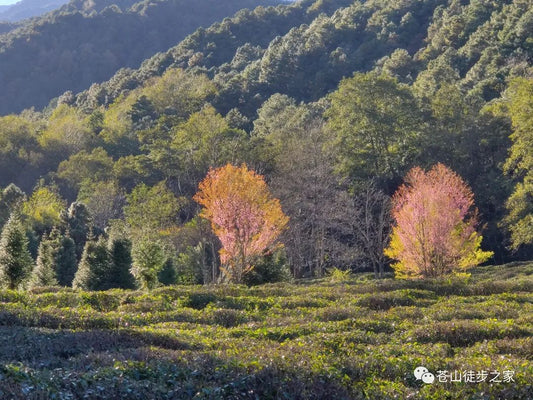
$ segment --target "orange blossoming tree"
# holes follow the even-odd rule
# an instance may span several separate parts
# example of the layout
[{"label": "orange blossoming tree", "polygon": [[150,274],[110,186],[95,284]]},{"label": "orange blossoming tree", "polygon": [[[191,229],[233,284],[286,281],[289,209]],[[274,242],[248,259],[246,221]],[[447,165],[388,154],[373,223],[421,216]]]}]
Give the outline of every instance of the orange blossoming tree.
[{"label": "orange blossoming tree", "polygon": [[278,244],[277,239],[288,223],[288,217],[283,213],[279,201],[272,196],[262,176],[249,169],[244,164],[239,167],[229,164],[217,169],[210,169],[206,177],[200,184],[194,199],[204,207],[200,215],[210,221],[214,232],[221,241],[220,257],[222,265],[221,269],[226,279],[233,282],[241,282],[244,275],[253,269],[254,260],[259,256],[274,248]]}]

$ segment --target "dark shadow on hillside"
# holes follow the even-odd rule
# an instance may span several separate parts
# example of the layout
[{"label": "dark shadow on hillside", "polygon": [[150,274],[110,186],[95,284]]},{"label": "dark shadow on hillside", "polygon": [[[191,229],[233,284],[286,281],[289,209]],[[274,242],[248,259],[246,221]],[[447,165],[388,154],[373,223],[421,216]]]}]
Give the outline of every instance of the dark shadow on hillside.
[{"label": "dark shadow on hillside", "polygon": [[54,330],[30,327],[10,326],[0,326],[0,362],[4,364],[22,362],[34,368],[60,368],[70,357],[79,357],[90,353],[109,352],[115,352],[119,353],[127,349],[132,349],[153,346],[174,350],[201,350],[198,344],[193,345],[174,337],[137,332],[128,329],[112,330],[94,330],[82,331]]},{"label": "dark shadow on hillside", "polygon": [[211,399],[321,399],[325,398],[346,399],[362,398],[355,395],[341,381],[328,375],[327,371],[317,372],[276,358],[259,369],[246,367],[230,356],[219,356],[214,353],[203,351],[177,351],[173,349],[159,347],[148,334],[135,335],[130,332],[100,331],[56,331],[23,327],[0,327],[0,398],[23,399],[69,398],[76,399],[188,399],[192,398]]}]

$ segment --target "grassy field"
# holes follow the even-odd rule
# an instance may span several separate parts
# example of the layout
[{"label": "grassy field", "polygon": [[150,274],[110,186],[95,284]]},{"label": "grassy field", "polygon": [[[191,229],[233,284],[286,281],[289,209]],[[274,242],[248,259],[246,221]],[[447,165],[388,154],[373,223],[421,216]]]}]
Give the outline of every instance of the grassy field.
[{"label": "grassy field", "polygon": [[[0,399],[45,399],[103,398],[114,399],[364,399],[533,399],[533,262],[511,265],[475,269],[470,278],[421,281],[375,280],[368,274],[361,274],[343,282],[322,280],[254,287],[234,286],[201,287],[197,286],[164,287],[148,293],[139,291],[77,292],[68,290],[46,289],[30,292],[0,291]],[[413,371],[418,366],[425,367],[436,376],[434,383],[425,383],[414,376]],[[461,382],[451,380],[456,370],[461,373]]]}]

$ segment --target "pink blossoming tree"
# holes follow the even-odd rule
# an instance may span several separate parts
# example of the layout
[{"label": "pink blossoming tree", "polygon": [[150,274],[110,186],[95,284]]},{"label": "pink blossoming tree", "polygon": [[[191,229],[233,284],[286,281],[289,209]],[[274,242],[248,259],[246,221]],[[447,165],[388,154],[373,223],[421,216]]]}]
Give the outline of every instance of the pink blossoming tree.
[{"label": "pink blossoming tree", "polygon": [[407,175],[404,183],[393,196],[393,217],[395,222],[389,247],[385,250],[385,254],[398,261],[393,266],[398,277],[432,277],[464,271],[485,261],[492,256],[492,252],[485,252],[480,249],[482,237],[476,230],[477,220],[477,211],[474,205],[473,193],[460,176],[441,164],[437,164],[427,173],[419,167],[413,168]]}]

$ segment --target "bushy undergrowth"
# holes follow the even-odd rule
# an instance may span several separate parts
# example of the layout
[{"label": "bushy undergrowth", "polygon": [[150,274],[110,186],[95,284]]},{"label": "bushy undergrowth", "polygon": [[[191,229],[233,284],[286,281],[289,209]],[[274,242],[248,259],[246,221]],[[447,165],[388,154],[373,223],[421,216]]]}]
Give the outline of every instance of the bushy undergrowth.
[{"label": "bushy undergrowth", "polygon": [[[395,398],[426,399],[533,399],[533,263],[512,266],[476,268],[471,277],[420,281],[374,280],[365,275],[356,275],[334,283],[330,279],[263,285],[250,288],[243,286],[169,286],[148,292],[117,290],[102,292],[85,292],[40,288],[30,292],[0,291],[0,398],[19,399],[148,399],[390,399]],[[426,384],[414,377],[413,369],[423,365],[435,374],[440,370],[513,371],[513,382],[488,383],[438,382]]]}]

